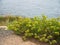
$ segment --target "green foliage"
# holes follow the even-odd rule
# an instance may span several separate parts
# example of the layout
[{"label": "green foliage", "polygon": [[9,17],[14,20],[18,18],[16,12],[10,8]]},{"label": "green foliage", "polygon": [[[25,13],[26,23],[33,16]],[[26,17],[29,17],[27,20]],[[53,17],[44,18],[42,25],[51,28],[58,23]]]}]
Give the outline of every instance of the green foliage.
[{"label": "green foliage", "polygon": [[23,35],[23,39],[26,40],[24,39],[32,37],[39,40],[40,41],[50,43],[50,45],[53,45],[59,42],[60,42],[60,18],[53,18],[49,19],[45,16],[41,16],[43,17],[39,17],[29,18],[23,18],[21,17],[17,20],[15,20],[9,24],[8,25],[9,30],[13,30],[16,34],[22,35],[21,34]]}]

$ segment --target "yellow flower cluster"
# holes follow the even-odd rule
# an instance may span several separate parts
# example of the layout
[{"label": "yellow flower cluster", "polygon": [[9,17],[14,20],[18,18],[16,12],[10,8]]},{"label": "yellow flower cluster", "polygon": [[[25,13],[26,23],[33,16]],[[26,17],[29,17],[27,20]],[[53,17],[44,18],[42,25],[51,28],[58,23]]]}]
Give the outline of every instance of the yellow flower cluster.
[{"label": "yellow flower cluster", "polygon": [[52,45],[58,43],[60,40],[60,20],[57,19],[59,18],[51,18],[49,19],[45,16],[43,16],[41,17],[28,18],[20,18],[20,16],[18,20],[15,20],[9,24],[8,25],[9,30],[13,30],[15,32],[20,35],[21,33],[23,36],[24,41],[26,38],[31,38],[32,37],[38,39],[40,41],[47,42],[51,44]]}]

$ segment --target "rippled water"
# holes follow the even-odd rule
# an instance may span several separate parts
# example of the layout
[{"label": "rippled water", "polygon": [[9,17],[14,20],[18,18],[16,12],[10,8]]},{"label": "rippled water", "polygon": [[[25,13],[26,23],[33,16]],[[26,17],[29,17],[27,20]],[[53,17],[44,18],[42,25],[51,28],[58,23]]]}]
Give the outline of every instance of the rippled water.
[{"label": "rippled water", "polygon": [[10,14],[19,15],[30,17],[39,16],[42,14],[44,14],[50,17],[56,17],[60,16],[60,0],[0,0],[0,15]]}]

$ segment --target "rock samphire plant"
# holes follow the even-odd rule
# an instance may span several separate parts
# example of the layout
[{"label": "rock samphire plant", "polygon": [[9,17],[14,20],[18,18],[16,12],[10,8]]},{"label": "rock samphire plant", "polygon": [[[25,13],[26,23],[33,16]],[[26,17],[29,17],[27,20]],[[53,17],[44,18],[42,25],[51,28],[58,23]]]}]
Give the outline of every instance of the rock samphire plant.
[{"label": "rock samphire plant", "polygon": [[[56,45],[54,44],[60,43],[60,18],[48,18],[45,16],[43,16],[41,17],[28,18],[25,18],[21,17],[17,20],[15,20],[9,24],[8,25],[9,30],[12,30],[17,34],[21,35],[22,33],[23,36],[24,41],[26,38],[31,38],[32,37],[42,42],[46,42],[50,44],[51,45]],[[59,45],[60,44],[58,44],[58,45]]]}]

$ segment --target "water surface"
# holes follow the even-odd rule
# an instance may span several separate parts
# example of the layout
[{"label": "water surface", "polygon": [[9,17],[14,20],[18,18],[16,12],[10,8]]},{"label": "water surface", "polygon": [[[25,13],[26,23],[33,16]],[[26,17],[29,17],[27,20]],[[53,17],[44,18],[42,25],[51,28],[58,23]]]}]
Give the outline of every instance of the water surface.
[{"label": "water surface", "polygon": [[56,17],[60,16],[60,0],[0,0],[0,15],[4,15],[8,14],[19,15],[30,17],[39,16],[42,14],[44,14],[50,17]]}]

